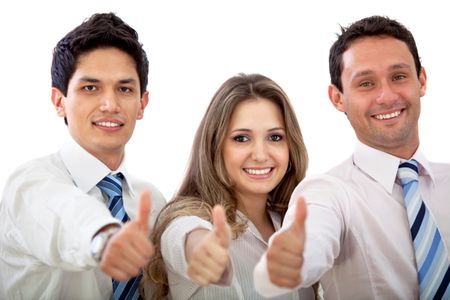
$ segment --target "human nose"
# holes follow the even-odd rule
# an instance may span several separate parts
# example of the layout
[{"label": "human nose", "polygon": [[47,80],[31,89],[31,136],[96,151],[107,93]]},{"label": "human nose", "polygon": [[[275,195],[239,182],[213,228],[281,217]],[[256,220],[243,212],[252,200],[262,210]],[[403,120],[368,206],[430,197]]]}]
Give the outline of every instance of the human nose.
[{"label": "human nose", "polygon": [[398,100],[398,94],[394,88],[388,83],[382,83],[378,94],[376,100],[377,104],[383,105],[390,105],[394,103]]},{"label": "human nose", "polygon": [[106,93],[102,96],[100,110],[104,112],[119,112],[120,110],[119,100],[115,94],[114,92],[110,92]]},{"label": "human nose", "polygon": [[268,149],[266,143],[263,141],[257,141],[253,144],[252,151],[252,159],[256,161],[266,161],[268,157]]}]

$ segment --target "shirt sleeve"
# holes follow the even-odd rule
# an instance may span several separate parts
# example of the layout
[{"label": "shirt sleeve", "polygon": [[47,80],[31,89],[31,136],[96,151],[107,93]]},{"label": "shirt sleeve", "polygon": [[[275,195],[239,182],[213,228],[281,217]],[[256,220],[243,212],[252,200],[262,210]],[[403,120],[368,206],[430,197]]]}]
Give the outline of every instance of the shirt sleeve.
[{"label": "shirt sleeve", "polygon": [[22,256],[24,260],[31,262],[35,261],[67,270],[82,270],[97,264],[90,255],[90,243],[93,236],[104,225],[115,223],[120,224],[117,220],[113,218],[105,205],[94,197],[88,195],[76,187],[66,174],[62,174],[60,169],[50,170],[48,165],[37,168],[19,168],[10,178],[5,187],[0,211],[3,221],[10,223],[2,229],[4,236],[2,241],[10,252]]},{"label": "shirt sleeve", "polygon": [[[304,197],[307,205],[307,218],[305,222],[306,237],[303,255],[304,259],[303,265],[300,274],[302,279],[302,283],[294,289],[310,286],[319,280],[328,270],[332,268],[335,258],[339,255],[341,240],[345,233],[345,227],[346,221],[344,216],[349,215],[344,211],[350,209],[345,205],[347,197],[345,191],[340,184],[330,177],[324,176],[302,182],[296,189],[290,201],[290,205],[284,219],[282,228],[270,238],[269,245],[274,237],[290,226],[293,222],[295,211],[293,203],[300,195]],[[256,266],[253,274],[254,278],[255,288],[260,294],[266,297],[272,297],[284,294],[293,290],[293,289],[278,287],[270,281],[267,265],[267,258],[265,253]]]},{"label": "shirt sleeve", "polygon": [[[174,272],[188,280],[192,280],[187,276],[187,263],[185,251],[185,244],[187,235],[195,229],[200,229],[213,230],[212,224],[205,220],[196,216],[185,216],[177,218],[171,222],[164,232],[161,238],[161,252],[166,265]],[[230,263],[220,280],[217,284],[227,286],[231,284],[233,277],[233,269],[231,263]]]}]

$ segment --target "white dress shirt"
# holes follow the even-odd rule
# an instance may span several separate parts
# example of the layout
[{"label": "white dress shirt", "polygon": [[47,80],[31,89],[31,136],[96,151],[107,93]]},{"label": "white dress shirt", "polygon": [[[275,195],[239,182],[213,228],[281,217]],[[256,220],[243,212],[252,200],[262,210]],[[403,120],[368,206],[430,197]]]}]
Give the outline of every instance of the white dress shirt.
[{"label": "white dress shirt", "polygon": [[[229,284],[217,285],[210,285],[204,288],[191,281],[187,275],[187,262],[185,256],[185,240],[188,233],[197,228],[201,228],[212,230],[212,224],[196,216],[177,217],[173,222],[171,222],[164,232],[161,238],[161,251],[167,269],[170,292],[169,298],[178,300],[185,299],[266,299],[254,291],[252,273],[255,266],[261,256],[267,248],[267,243],[263,238],[255,226],[248,220],[247,227],[244,233],[240,235],[237,239],[232,240],[229,248],[231,263],[231,278]],[[311,288],[293,292],[274,299],[300,299],[300,294],[302,299],[314,299],[313,292]],[[270,212],[271,219],[276,230],[280,228],[280,218],[278,214]],[[242,213],[238,212],[240,217],[246,219]]]},{"label": "white dress shirt", "polygon": [[[304,262],[301,273],[303,280],[302,286],[308,286],[320,279],[325,299],[418,299],[419,287],[414,251],[401,185],[396,177],[398,167],[402,160],[358,142],[353,156],[326,174],[305,180],[294,191],[291,203],[299,195],[303,195],[307,203],[306,237],[304,253]],[[429,163],[419,149],[413,157],[419,164],[419,181],[422,197],[436,223],[450,259],[450,164]],[[264,295],[279,295],[290,290],[278,287],[271,283],[268,277],[266,256],[263,256],[254,271],[255,288]],[[292,223],[295,210],[290,206],[281,230]]]},{"label": "white dress shirt", "polygon": [[[104,164],[86,151],[71,138],[58,153],[31,161],[19,167],[10,177],[6,185],[0,207],[0,299],[109,299],[112,294],[112,279],[102,272],[90,254],[90,243],[94,234],[105,225],[118,222],[111,214],[106,204],[107,199],[96,185],[101,179],[112,172]],[[122,172],[125,178],[123,185],[123,198],[125,208],[131,219],[136,216],[140,192],[145,189],[150,190],[152,197],[152,211],[149,223],[153,223],[156,216],[165,203],[164,197],[153,185],[135,178],[128,173],[123,162],[116,172]]]}]

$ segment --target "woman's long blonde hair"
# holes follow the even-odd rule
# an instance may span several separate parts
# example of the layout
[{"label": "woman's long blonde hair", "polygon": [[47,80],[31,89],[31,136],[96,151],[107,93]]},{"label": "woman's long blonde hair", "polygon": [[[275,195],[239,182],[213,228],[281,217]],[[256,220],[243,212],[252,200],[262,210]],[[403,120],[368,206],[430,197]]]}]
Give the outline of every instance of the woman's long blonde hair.
[{"label": "woman's long blonde hair", "polygon": [[211,210],[217,203],[223,206],[234,237],[244,232],[246,225],[244,221],[236,217],[237,202],[231,181],[226,171],[222,153],[223,145],[233,111],[238,104],[249,99],[262,98],[270,100],[280,107],[284,120],[286,136],[289,148],[289,165],[288,170],[279,184],[269,193],[268,208],[277,212],[283,217],[287,209],[290,197],[297,184],[304,178],[308,163],[308,158],[301,132],[294,110],[287,96],[278,84],[263,75],[255,74],[240,74],[225,81],[213,97],[196,133],[191,152],[186,174],[179,189],[173,199],[167,203],[160,213],[151,234],[151,239],[155,248],[155,254],[144,272],[146,280],[150,280],[154,286],[153,299],[161,299],[167,296],[169,289],[166,270],[161,252],[160,241],[162,234],[171,221],[178,217],[194,215],[211,222]]}]

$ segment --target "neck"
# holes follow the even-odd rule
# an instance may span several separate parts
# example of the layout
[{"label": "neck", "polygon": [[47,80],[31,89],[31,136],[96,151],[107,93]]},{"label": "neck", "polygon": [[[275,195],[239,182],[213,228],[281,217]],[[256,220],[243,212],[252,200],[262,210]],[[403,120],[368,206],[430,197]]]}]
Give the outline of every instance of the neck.
[{"label": "neck", "polygon": [[115,171],[121,164],[124,157],[125,149],[125,145],[118,146],[114,148],[110,147],[111,148],[103,147],[105,148],[95,147],[91,147],[82,143],[74,136],[72,136],[75,142],[87,152],[99,160],[108,167],[111,171]]},{"label": "neck", "polygon": [[370,147],[389,154],[400,158],[408,160],[414,155],[417,150],[419,146],[419,140],[418,138],[414,140],[414,141],[402,144],[384,145],[377,144],[364,142],[360,139],[358,140],[360,141],[364,144]]},{"label": "neck", "polygon": [[418,148],[418,145],[415,145],[411,147],[396,148],[390,149],[378,149],[380,150],[397,157],[408,160],[414,155]]},{"label": "neck", "polygon": [[103,163],[112,171],[113,171],[117,170],[121,163],[123,159],[124,155],[123,151],[121,154],[117,155],[104,155],[100,157],[99,156],[95,156]]},{"label": "neck", "polygon": [[242,197],[242,195],[238,195],[238,203],[237,207],[253,224],[258,230],[263,238],[263,239],[267,241],[269,237],[273,234],[275,230],[271,220],[268,214],[266,209],[267,199],[268,195],[256,196],[250,196]]},{"label": "neck", "polygon": [[254,197],[242,199],[242,197],[239,197],[237,206],[240,211],[245,214],[247,218],[253,222],[255,220],[260,220],[264,217],[266,209],[266,202],[267,202],[266,198],[262,199],[260,198],[262,197]]}]

